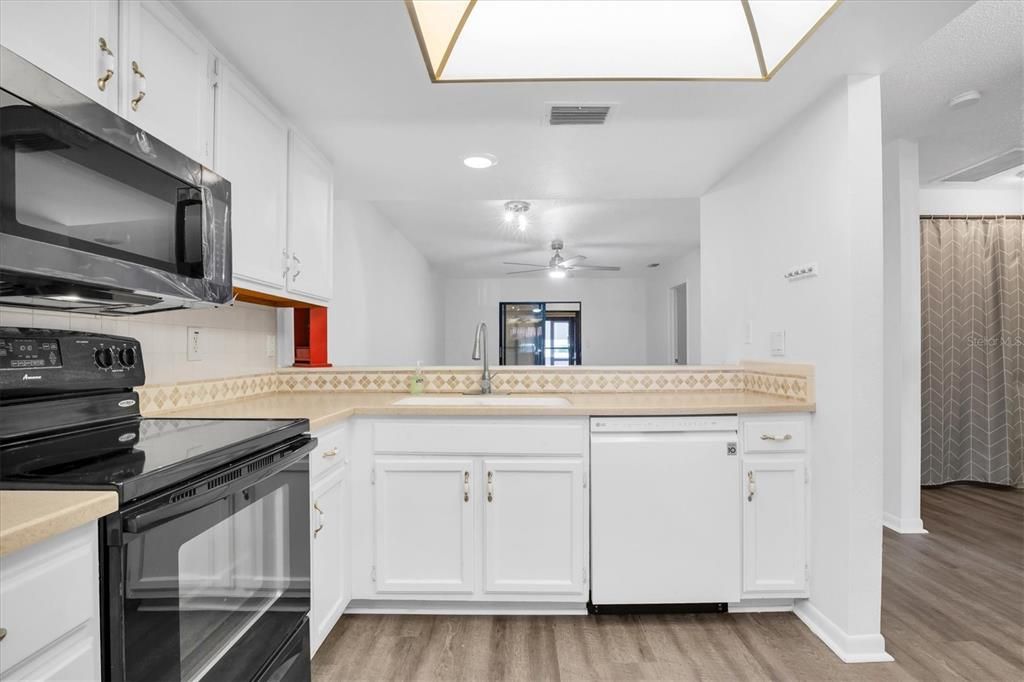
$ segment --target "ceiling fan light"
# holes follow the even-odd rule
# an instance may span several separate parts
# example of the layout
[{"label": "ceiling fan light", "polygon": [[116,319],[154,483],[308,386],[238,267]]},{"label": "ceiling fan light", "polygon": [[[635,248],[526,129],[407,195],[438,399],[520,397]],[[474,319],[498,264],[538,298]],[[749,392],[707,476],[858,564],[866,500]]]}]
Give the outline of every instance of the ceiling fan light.
[{"label": "ceiling fan light", "polygon": [[558,268],[549,270],[548,276],[553,279],[562,279],[566,278],[567,274],[565,270]]}]

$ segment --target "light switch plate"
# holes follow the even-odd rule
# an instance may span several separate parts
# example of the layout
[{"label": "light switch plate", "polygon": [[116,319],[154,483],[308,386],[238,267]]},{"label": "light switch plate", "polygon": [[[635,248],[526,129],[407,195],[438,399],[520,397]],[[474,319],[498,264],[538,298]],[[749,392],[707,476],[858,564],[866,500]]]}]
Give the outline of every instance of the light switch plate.
[{"label": "light switch plate", "polygon": [[772,356],[785,356],[786,336],[785,331],[774,331],[770,333],[770,351]]},{"label": "light switch plate", "polygon": [[197,327],[187,327],[187,343],[186,356],[188,361],[201,361],[203,358],[205,335],[202,333],[202,329]]}]

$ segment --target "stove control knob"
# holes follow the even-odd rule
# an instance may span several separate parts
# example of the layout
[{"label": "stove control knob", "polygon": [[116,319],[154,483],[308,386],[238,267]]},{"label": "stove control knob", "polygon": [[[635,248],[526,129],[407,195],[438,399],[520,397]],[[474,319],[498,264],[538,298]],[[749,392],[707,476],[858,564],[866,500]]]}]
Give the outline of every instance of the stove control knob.
[{"label": "stove control knob", "polygon": [[94,356],[95,362],[98,367],[102,369],[106,369],[112,367],[114,360],[114,356],[113,351],[109,348],[101,348],[95,351]]},{"label": "stove control knob", "polygon": [[135,366],[137,359],[137,355],[135,349],[131,347],[125,347],[120,350],[118,355],[119,363],[126,368],[131,368]]}]

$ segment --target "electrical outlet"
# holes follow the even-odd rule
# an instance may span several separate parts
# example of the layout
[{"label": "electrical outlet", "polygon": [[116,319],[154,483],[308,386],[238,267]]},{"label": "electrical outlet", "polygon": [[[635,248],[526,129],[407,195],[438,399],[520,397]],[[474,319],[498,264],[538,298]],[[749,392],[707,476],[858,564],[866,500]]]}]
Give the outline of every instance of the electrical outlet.
[{"label": "electrical outlet", "polygon": [[266,358],[272,358],[276,357],[276,335],[272,334],[267,334],[265,338],[266,350],[265,348]]},{"label": "electrical outlet", "polygon": [[205,336],[202,332],[202,329],[197,327],[187,327],[187,346],[186,355],[188,361],[201,361],[203,358]]}]

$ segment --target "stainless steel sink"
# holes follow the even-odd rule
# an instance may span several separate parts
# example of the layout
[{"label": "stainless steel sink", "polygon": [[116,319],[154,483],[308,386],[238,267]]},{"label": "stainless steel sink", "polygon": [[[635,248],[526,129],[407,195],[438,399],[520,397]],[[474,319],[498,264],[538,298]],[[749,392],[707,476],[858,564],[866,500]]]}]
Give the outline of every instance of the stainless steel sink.
[{"label": "stainless steel sink", "polygon": [[441,394],[439,395],[423,395],[406,397],[396,401],[394,405],[407,406],[497,406],[522,407],[566,407],[572,405],[566,398],[552,396],[525,396],[503,395],[453,395]]}]

